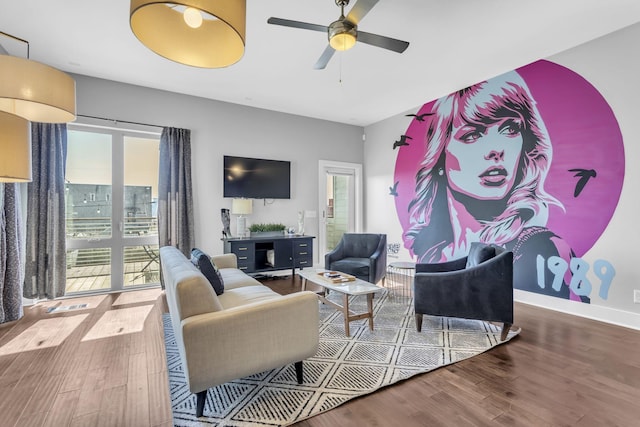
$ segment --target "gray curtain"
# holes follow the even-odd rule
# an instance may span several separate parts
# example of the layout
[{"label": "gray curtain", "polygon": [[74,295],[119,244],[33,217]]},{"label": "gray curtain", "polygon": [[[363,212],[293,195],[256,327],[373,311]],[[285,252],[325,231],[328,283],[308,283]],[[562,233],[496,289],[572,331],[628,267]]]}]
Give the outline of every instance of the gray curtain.
[{"label": "gray curtain", "polygon": [[32,166],[33,180],[28,186],[26,268],[25,273],[24,296],[28,298],[49,299],[64,296],[66,280],[65,217],[64,182],[67,147],[67,124],[32,123]]},{"label": "gray curtain", "polygon": [[165,127],[162,132],[160,142],[158,220],[159,242],[160,247],[167,246],[175,246],[188,257],[194,245],[193,199],[192,194],[191,163],[190,130]]},{"label": "gray curtain", "polygon": [[22,298],[22,285],[24,277],[24,261],[22,254],[23,239],[21,229],[20,193],[17,184],[0,184],[0,323],[3,323],[20,319],[23,315]]}]

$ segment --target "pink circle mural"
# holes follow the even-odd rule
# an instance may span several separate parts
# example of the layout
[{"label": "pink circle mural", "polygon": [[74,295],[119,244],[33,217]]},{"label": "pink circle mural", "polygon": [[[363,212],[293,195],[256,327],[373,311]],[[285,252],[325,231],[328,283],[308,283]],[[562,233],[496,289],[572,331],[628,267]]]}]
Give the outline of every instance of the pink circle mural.
[{"label": "pink circle mural", "polygon": [[[471,241],[482,241],[516,249],[535,230],[543,230],[553,244],[558,256],[567,260],[582,257],[602,235],[616,209],[624,178],[624,146],[619,126],[611,108],[595,87],[572,70],[549,61],[538,61],[519,69],[423,105],[415,114],[404,134],[393,146],[397,153],[394,179],[397,216],[404,231],[404,244],[420,262],[434,262],[458,258]],[[541,292],[536,283],[522,285],[523,289]],[[567,290],[562,297],[577,299],[575,293]],[[542,293],[557,295],[547,288]],[[479,152],[481,142],[487,150]]]}]

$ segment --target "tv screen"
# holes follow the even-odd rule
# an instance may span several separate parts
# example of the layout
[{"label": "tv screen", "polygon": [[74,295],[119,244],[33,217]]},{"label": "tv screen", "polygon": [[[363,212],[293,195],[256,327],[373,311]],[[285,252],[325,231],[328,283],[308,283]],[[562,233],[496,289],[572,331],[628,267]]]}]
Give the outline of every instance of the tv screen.
[{"label": "tv screen", "polygon": [[223,193],[224,197],[237,198],[268,199],[290,199],[290,161],[284,161],[228,156],[224,156],[224,164]]}]

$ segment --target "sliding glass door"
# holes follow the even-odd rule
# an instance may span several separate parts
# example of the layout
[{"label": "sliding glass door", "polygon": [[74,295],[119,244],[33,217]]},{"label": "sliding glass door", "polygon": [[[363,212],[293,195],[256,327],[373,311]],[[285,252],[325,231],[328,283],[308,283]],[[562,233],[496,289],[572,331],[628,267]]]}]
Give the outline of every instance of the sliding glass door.
[{"label": "sliding glass door", "polygon": [[157,189],[159,136],[151,134],[140,134],[129,131],[69,125],[65,188],[67,251],[67,294],[119,290],[129,287],[146,286],[159,283],[157,221]]}]

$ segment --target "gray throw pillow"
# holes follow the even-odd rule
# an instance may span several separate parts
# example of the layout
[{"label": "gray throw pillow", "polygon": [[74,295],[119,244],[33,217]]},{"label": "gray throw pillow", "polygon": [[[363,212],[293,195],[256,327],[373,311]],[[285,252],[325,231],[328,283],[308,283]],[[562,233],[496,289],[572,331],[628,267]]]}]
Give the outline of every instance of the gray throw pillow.
[{"label": "gray throw pillow", "polygon": [[483,262],[495,257],[496,253],[495,248],[491,246],[481,243],[471,243],[471,246],[466,265],[467,268],[476,266]]},{"label": "gray throw pillow", "polygon": [[217,295],[223,294],[224,290],[224,285],[221,274],[212,262],[209,256],[198,248],[193,248],[191,254],[191,262],[198,268],[211,284]]}]

